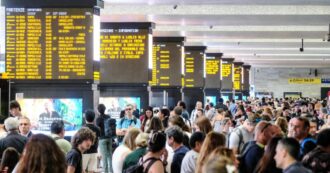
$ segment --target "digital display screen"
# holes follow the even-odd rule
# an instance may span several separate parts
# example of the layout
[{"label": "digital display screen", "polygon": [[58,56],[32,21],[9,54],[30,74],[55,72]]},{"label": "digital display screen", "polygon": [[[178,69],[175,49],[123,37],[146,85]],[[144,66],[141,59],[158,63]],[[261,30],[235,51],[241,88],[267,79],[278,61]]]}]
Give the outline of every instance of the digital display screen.
[{"label": "digital display screen", "polygon": [[151,37],[151,34],[149,34],[149,29],[131,29],[111,28],[107,28],[101,24],[101,54],[100,52],[101,60],[101,82],[106,83],[148,83],[148,65],[149,37]]},{"label": "digital display screen", "polygon": [[220,58],[216,57],[206,57],[206,75],[205,84],[205,88],[218,88],[222,87],[220,85]]},{"label": "digital display screen", "polygon": [[246,91],[250,90],[250,82],[249,84],[250,76],[250,66],[243,66],[243,77],[242,75],[243,79],[242,90]]},{"label": "digital display screen", "polygon": [[241,90],[242,82],[241,83],[242,79],[242,67],[238,65],[236,65],[238,66],[234,65],[234,89],[237,90]]},{"label": "digital display screen", "polygon": [[50,133],[50,127],[51,123],[55,120],[63,120],[65,125],[66,136],[73,136],[76,131],[82,127],[83,119],[83,112],[82,99],[78,98],[58,98],[54,99],[34,98],[28,98],[24,99],[17,99],[21,107],[23,116],[27,116],[30,119],[32,131],[35,133]]},{"label": "digital display screen", "polygon": [[118,119],[120,118],[120,112],[125,109],[126,105],[129,104],[136,105],[136,108],[140,110],[141,112],[141,104],[140,97],[100,97],[99,102],[100,104],[104,104],[106,108],[105,114],[109,115],[113,118]]},{"label": "digital display screen", "polygon": [[229,101],[229,96],[227,95],[222,95],[222,97],[224,101],[224,103],[227,101]]},{"label": "digital display screen", "polygon": [[150,82],[151,86],[181,86],[182,84],[181,70],[182,58],[182,44],[171,42],[164,43],[158,42],[154,42],[153,47],[153,62],[152,77],[152,81]]},{"label": "digital display screen", "polygon": [[184,70],[185,74],[184,79],[184,86],[187,87],[203,87],[204,85],[204,51],[201,51],[194,50],[190,51],[185,51],[184,64]]},{"label": "digital display screen", "polygon": [[242,96],[242,100],[245,101],[247,101],[247,96]]},{"label": "digital display screen", "polygon": [[217,101],[216,100],[216,96],[206,96],[205,98],[205,102],[206,104],[211,103],[213,103],[213,105],[216,105]]},{"label": "digital display screen", "polygon": [[222,77],[222,81],[221,86],[222,90],[232,90],[233,88],[233,78],[232,74],[233,68],[232,70],[233,63],[232,61],[224,60],[222,60],[221,73]]},{"label": "digital display screen", "polygon": [[93,42],[94,34],[94,28],[93,24],[94,18],[93,9],[89,8],[6,8],[5,14],[6,14],[6,77],[12,79],[93,79],[93,72],[94,46]]}]

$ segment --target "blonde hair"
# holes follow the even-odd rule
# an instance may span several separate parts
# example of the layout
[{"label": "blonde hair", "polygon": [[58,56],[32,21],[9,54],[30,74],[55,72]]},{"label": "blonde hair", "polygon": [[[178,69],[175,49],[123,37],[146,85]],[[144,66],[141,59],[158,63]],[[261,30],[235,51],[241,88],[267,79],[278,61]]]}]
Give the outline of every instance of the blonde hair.
[{"label": "blonde hair", "polygon": [[138,128],[130,128],[124,137],[123,141],[124,145],[126,145],[129,149],[134,150],[135,150],[136,146],[135,140],[138,135],[139,135],[140,131]]},{"label": "blonde hair", "polygon": [[223,134],[217,132],[211,131],[206,136],[200,151],[199,157],[198,158],[196,168],[197,166],[197,173],[202,173],[202,168],[210,153],[216,149],[216,148],[221,146],[225,146],[226,138]]},{"label": "blonde hair", "polygon": [[234,166],[232,160],[227,157],[209,157],[209,158],[206,162],[202,169],[202,172],[209,173],[235,173],[237,172],[235,167]]},{"label": "blonde hair", "polygon": [[136,146],[141,147],[146,147],[148,144],[149,134],[141,132],[142,133],[139,133],[135,140],[135,142]]}]

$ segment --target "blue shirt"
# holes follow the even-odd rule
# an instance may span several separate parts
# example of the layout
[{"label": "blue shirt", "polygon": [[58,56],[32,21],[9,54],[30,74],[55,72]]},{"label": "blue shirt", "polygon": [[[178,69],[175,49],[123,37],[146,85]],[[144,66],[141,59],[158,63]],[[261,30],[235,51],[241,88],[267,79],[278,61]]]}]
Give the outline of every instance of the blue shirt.
[{"label": "blue shirt", "polygon": [[130,127],[131,126],[136,127],[134,128],[139,128],[140,130],[141,125],[140,120],[136,118],[133,115],[131,119],[129,119],[129,118],[125,116],[124,118],[117,120],[116,127],[118,129],[126,129]]},{"label": "blue shirt", "polygon": [[181,167],[182,161],[185,155],[189,150],[186,146],[181,146],[181,147],[174,151],[173,160],[172,159],[171,169],[171,173],[180,173],[181,169]]}]

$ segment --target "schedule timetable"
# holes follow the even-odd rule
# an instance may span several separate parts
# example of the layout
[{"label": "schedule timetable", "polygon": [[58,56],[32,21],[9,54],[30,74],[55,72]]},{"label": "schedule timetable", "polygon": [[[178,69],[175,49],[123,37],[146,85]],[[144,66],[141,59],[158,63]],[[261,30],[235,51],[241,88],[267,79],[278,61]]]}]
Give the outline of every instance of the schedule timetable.
[{"label": "schedule timetable", "polygon": [[220,82],[221,74],[221,63],[220,65],[222,53],[207,53],[206,56],[206,73],[205,84],[205,88],[212,88],[214,89],[221,88],[221,80]]},{"label": "schedule timetable", "polygon": [[204,87],[204,56],[206,47],[201,46],[197,47],[192,46],[190,47],[185,47],[184,70],[185,74],[184,81],[184,86],[188,88],[195,87]]},{"label": "schedule timetable", "polygon": [[6,73],[8,78],[15,79],[93,79],[93,8],[6,8]]},{"label": "schedule timetable", "polygon": [[101,40],[100,44],[101,68],[101,82],[106,83],[118,83],[146,84],[149,82],[148,71],[148,67],[149,49],[151,53],[152,46],[151,23],[101,23]]},{"label": "schedule timetable", "polygon": [[154,42],[153,47],[153,60],[152,77],[152,81],[150,82],[151,86],[181,86],[182,83],[181,76],[182,45],[182,43],[168,42]]}]

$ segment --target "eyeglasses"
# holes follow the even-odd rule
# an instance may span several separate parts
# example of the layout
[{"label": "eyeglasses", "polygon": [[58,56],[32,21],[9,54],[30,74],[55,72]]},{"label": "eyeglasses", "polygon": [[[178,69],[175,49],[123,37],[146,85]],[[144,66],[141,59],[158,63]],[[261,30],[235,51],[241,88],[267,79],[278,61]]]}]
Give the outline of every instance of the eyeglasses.
[{"label": "eyeglasses", "polygon": [[264,132],[265,131],[267,127],[273,125],[271,123],[267,123],[262,129],[261,132]]},{"label": "eyeglasses", "polygon": [[126,108],[125,111],[129,111],[133,109],[130,108]]}]

